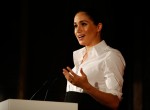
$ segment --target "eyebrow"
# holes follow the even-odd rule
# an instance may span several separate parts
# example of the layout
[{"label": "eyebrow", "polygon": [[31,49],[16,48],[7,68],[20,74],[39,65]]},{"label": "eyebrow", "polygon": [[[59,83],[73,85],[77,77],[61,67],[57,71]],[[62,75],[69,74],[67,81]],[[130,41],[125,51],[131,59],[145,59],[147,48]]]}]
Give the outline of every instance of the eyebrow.
[{"label": "eyebrow", "polygon": [[[81,20],[80,22],[79,20],[79,23],[86,22],[88,23],[90,21],[85,20]],[[76,23],[75,21],[74,24]]]}]

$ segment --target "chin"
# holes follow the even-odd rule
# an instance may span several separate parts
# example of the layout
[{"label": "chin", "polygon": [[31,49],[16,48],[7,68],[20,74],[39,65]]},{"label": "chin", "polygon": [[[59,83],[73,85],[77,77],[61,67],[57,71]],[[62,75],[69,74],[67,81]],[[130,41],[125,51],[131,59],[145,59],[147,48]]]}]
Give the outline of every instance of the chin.
[{"label": "chin", "polygon": [[82,45],[84,46],[88,43],[84,41],[86,40],[78,40],[78,42],[81,46]]},{"label": "chin", "polygon": [[81,42],[79,42],[80,45],[85,46],[85,43]]}]

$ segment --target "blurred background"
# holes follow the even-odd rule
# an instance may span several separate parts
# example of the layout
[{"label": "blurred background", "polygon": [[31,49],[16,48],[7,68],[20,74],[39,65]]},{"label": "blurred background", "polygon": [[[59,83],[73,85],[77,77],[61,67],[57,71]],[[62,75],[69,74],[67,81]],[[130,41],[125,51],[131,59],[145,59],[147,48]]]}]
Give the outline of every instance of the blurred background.
[{"label": "blurred background", "polygon": [[148,8],[147,3],[139,1],[134,2],[128,1],[95,0],[53,0],[49,1],[45,0],[10,0],[1,2],[1,18],[0,49],[1,58],[0,59],[1,66],[0,67],[0,101],[3,101],[7,99],[20,99],[35,100],[58,101],[63,101],[66,87],[66,80],[62,73],[62,68],[69,66],[73,67],[72,52],[80,47],[73,33],[73,11],[80,6],[86,5],[94,7],[98,10],[103,10],[107,16],[104,38],[109,45],[120,50],[125,58],[127,64],[124,76],[123,99],[120,106],[120,110],[150,110],[149,102],[150,96],[149,84],[150,76],[149,72],[150,60],[148,37],[149,35],[148,29],[149,25],[148,12]]}]

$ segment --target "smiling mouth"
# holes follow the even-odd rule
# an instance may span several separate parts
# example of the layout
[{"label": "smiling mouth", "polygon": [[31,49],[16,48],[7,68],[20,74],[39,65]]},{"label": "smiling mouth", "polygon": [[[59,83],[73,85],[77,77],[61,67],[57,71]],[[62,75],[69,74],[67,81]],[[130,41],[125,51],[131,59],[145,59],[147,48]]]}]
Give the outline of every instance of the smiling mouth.
[{"label": "smiling mouth", "polygon": [[78,39],[81,40],[86,36],[84,35],[80,36],[78,36]]}]

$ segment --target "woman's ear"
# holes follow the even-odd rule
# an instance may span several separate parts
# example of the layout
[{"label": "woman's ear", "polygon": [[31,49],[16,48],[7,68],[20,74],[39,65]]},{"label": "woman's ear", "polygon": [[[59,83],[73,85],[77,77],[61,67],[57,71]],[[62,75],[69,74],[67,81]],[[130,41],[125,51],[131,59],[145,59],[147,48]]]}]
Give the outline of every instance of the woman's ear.
[{"label": "woman's ear", "polygon": [[103,27],[102,23],[98,23],[97,27],[97,31],[100,32],[102,29],[102,25]]}]

